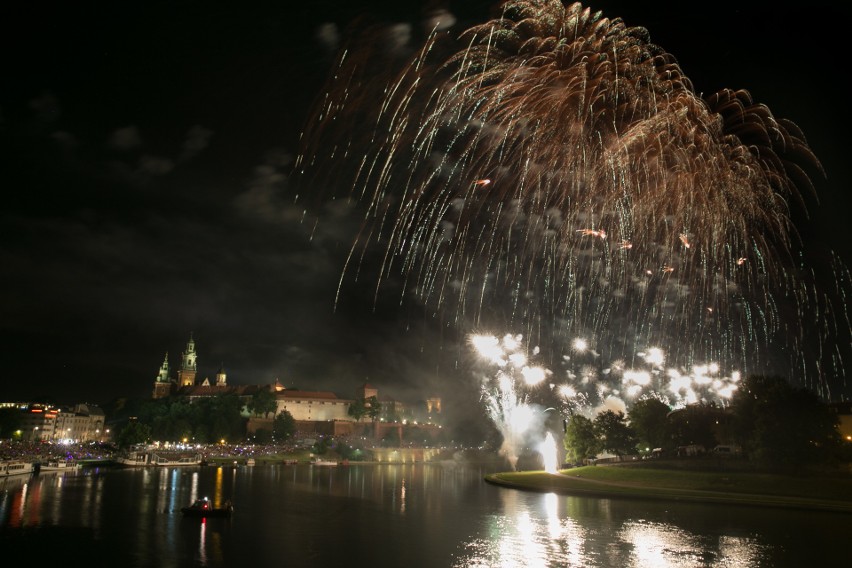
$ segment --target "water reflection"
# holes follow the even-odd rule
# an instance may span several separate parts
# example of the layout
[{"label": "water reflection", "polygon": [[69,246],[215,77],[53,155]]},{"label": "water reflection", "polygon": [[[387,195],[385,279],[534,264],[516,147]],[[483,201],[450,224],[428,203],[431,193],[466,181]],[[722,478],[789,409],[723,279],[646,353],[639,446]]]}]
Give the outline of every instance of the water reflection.
[{"label": "water reflection", "polygon": [[651,568],[724,566],[755,567],[764,565],[769,548],[752,537],[721,534],[715,538],[704,533],[693,532],[673,523],[628,518],[614,526],[607,522],[609,500],[596,501],[601,506],[593,517],[588,516],[580,502],[588,503],[593,501],[551,494],[539,495],[502,489],[500,497],[503,507],[502,513],[491,517],[483,534],[465,543],[464,552],[452,566],[458,567],[513,566],[537,567],[560,566],[589,568],[614,566]]},{"label": "water reflection", "polygon": [[207,556],[206,547],[207,549],[206,535],[207,523],[205,518],[202,518],[200,522],[200,531],[198,553],[198,558],[200,565],[207,566]]},{"label": "water reflection", "polygon": [[[48,542],[59,542],[115,560],[115,566],[269,566],[286,562],[288,566],[328,566],[369,564],[375,568],[404,566],[509,567],[635,567],[774,566],[835,565],[825,559],[843,553],[848,523],[847,515],[638,501],[579,498],[502,489],[483,482],[485,470],[472,465],[382,465],[339,467],[283,466],[177,468],[40,475],[0,484],[0,542],[6,555]],[[184,519],[178,509],[195,498],[209,496],[217,506],[229,499],[236,505],[232,518]]]}]

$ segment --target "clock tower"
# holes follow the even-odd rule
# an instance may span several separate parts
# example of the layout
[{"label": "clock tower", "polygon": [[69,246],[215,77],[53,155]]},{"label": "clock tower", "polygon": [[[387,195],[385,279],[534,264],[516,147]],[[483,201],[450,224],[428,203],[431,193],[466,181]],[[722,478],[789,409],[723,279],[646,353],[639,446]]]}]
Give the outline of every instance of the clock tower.
[{"label": "clock tower", "polygon": [[197,357],[195,343],[191,334],[185,350],[182,354],[181,366],[178,372],[178,384],[180,387],[189,386],[194,386],[196,382],[197,364]]}]

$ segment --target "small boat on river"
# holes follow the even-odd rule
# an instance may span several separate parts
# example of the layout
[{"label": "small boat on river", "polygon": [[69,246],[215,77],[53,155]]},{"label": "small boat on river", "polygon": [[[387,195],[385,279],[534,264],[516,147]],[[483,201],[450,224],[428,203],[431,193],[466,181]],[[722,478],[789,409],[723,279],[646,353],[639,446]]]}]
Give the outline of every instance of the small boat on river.
[{"label": "small boat on river", "polygon": [[199,499],[190,505],[180,509],[182,514],[186,517],[208,518],[209,517],[230,517],[233,511],[233,507],[230,501],[226,501],[222,507],[215,508],[207,498],[203,499]]}]

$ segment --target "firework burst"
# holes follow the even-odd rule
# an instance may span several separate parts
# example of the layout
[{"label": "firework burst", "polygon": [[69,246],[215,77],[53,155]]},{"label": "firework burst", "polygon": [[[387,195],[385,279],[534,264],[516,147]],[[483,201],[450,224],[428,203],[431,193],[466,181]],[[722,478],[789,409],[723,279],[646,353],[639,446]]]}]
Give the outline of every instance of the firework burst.
[{"label": "firework burst", "polygon": [[[762,369],[776,344],[788,353],[787,369],[799,362],[805,314],[825,307],[826,299],[800,279],[791,211],[812,188],[806,171],[821,171],[798,127],[778,118],[744,91],[725,90],[702,99],[671,55],[649,41],[648,32],[577,4],[545,0],[502,2],[492,20],[459,33],[437,25],[416,48],[391,62],[377,55],[387,48],[387,35],[372,30],[356,37],[344,52],[304,137],[305,145],[296,165],[315,194],[348,178],[350,195],[365,207],[364,225],[346,268],[355,271],[372,243],[384,251],[376,282],[401,277],[403,287],[461,327],[488,326],[517,329],[555,353],[570,351],[568,338],[589,334],[599,338],[599,356],[632,364],[645,345],[666,345],[666,356],[685,368],[710,359],[745,370]],[[819,323],[825,336],[850,327],[847,316]],[[314,165],[336,163],[331,178]]]}]

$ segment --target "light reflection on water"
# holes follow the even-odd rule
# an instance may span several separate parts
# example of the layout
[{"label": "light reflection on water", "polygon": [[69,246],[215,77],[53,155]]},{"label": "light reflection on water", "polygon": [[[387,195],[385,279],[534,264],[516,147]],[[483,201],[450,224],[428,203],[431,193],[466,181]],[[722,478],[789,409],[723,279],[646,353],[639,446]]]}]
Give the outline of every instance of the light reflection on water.
[{"label": "light reflection on water", "polygon": [[[658,502],[596,499],[523,492],[491,486],[482,480],[488,469],[463,465],[384,465],[344,467],[278,466],[185,468],[71,472],[0,481],[0,544],[5,552],[59,540],[84,552],[105,553],[120,566],[195,566],[279,565],[284,558],[288,566],[326,566],[370,564],[371,568],[392,567],[612,567],[791,567],[833,564],[829,560],[844,555],[849,515]],[[231,499],[236,508],[232,519],[183,519],[177,509],[199,497],[209,496],[217,506]]]},{"label": "light reflection on water", "polygon": [[[715,539],[705,534],[698,534],[669,523],[639,519],[627,519],[615,527],[608,523],[590,523],[588,513],[580,513],[582,524],[570,514],[575,498],[547,494],[541,495],[505,490],[500,495],[503,505],[501,513],[486,520],[487,533],[463,544],[463,552],[452,566],[457,568],[484,567],[517,567],[533,568],[556,566],[585,568],[618,566],[623,567],[650,568],[725,566],[738,567],[763,567],[768,547],[750,537],[721,534]],[[611,516],[607,510],[610,500],[600,500],[598,513],[601,520]]]}]

